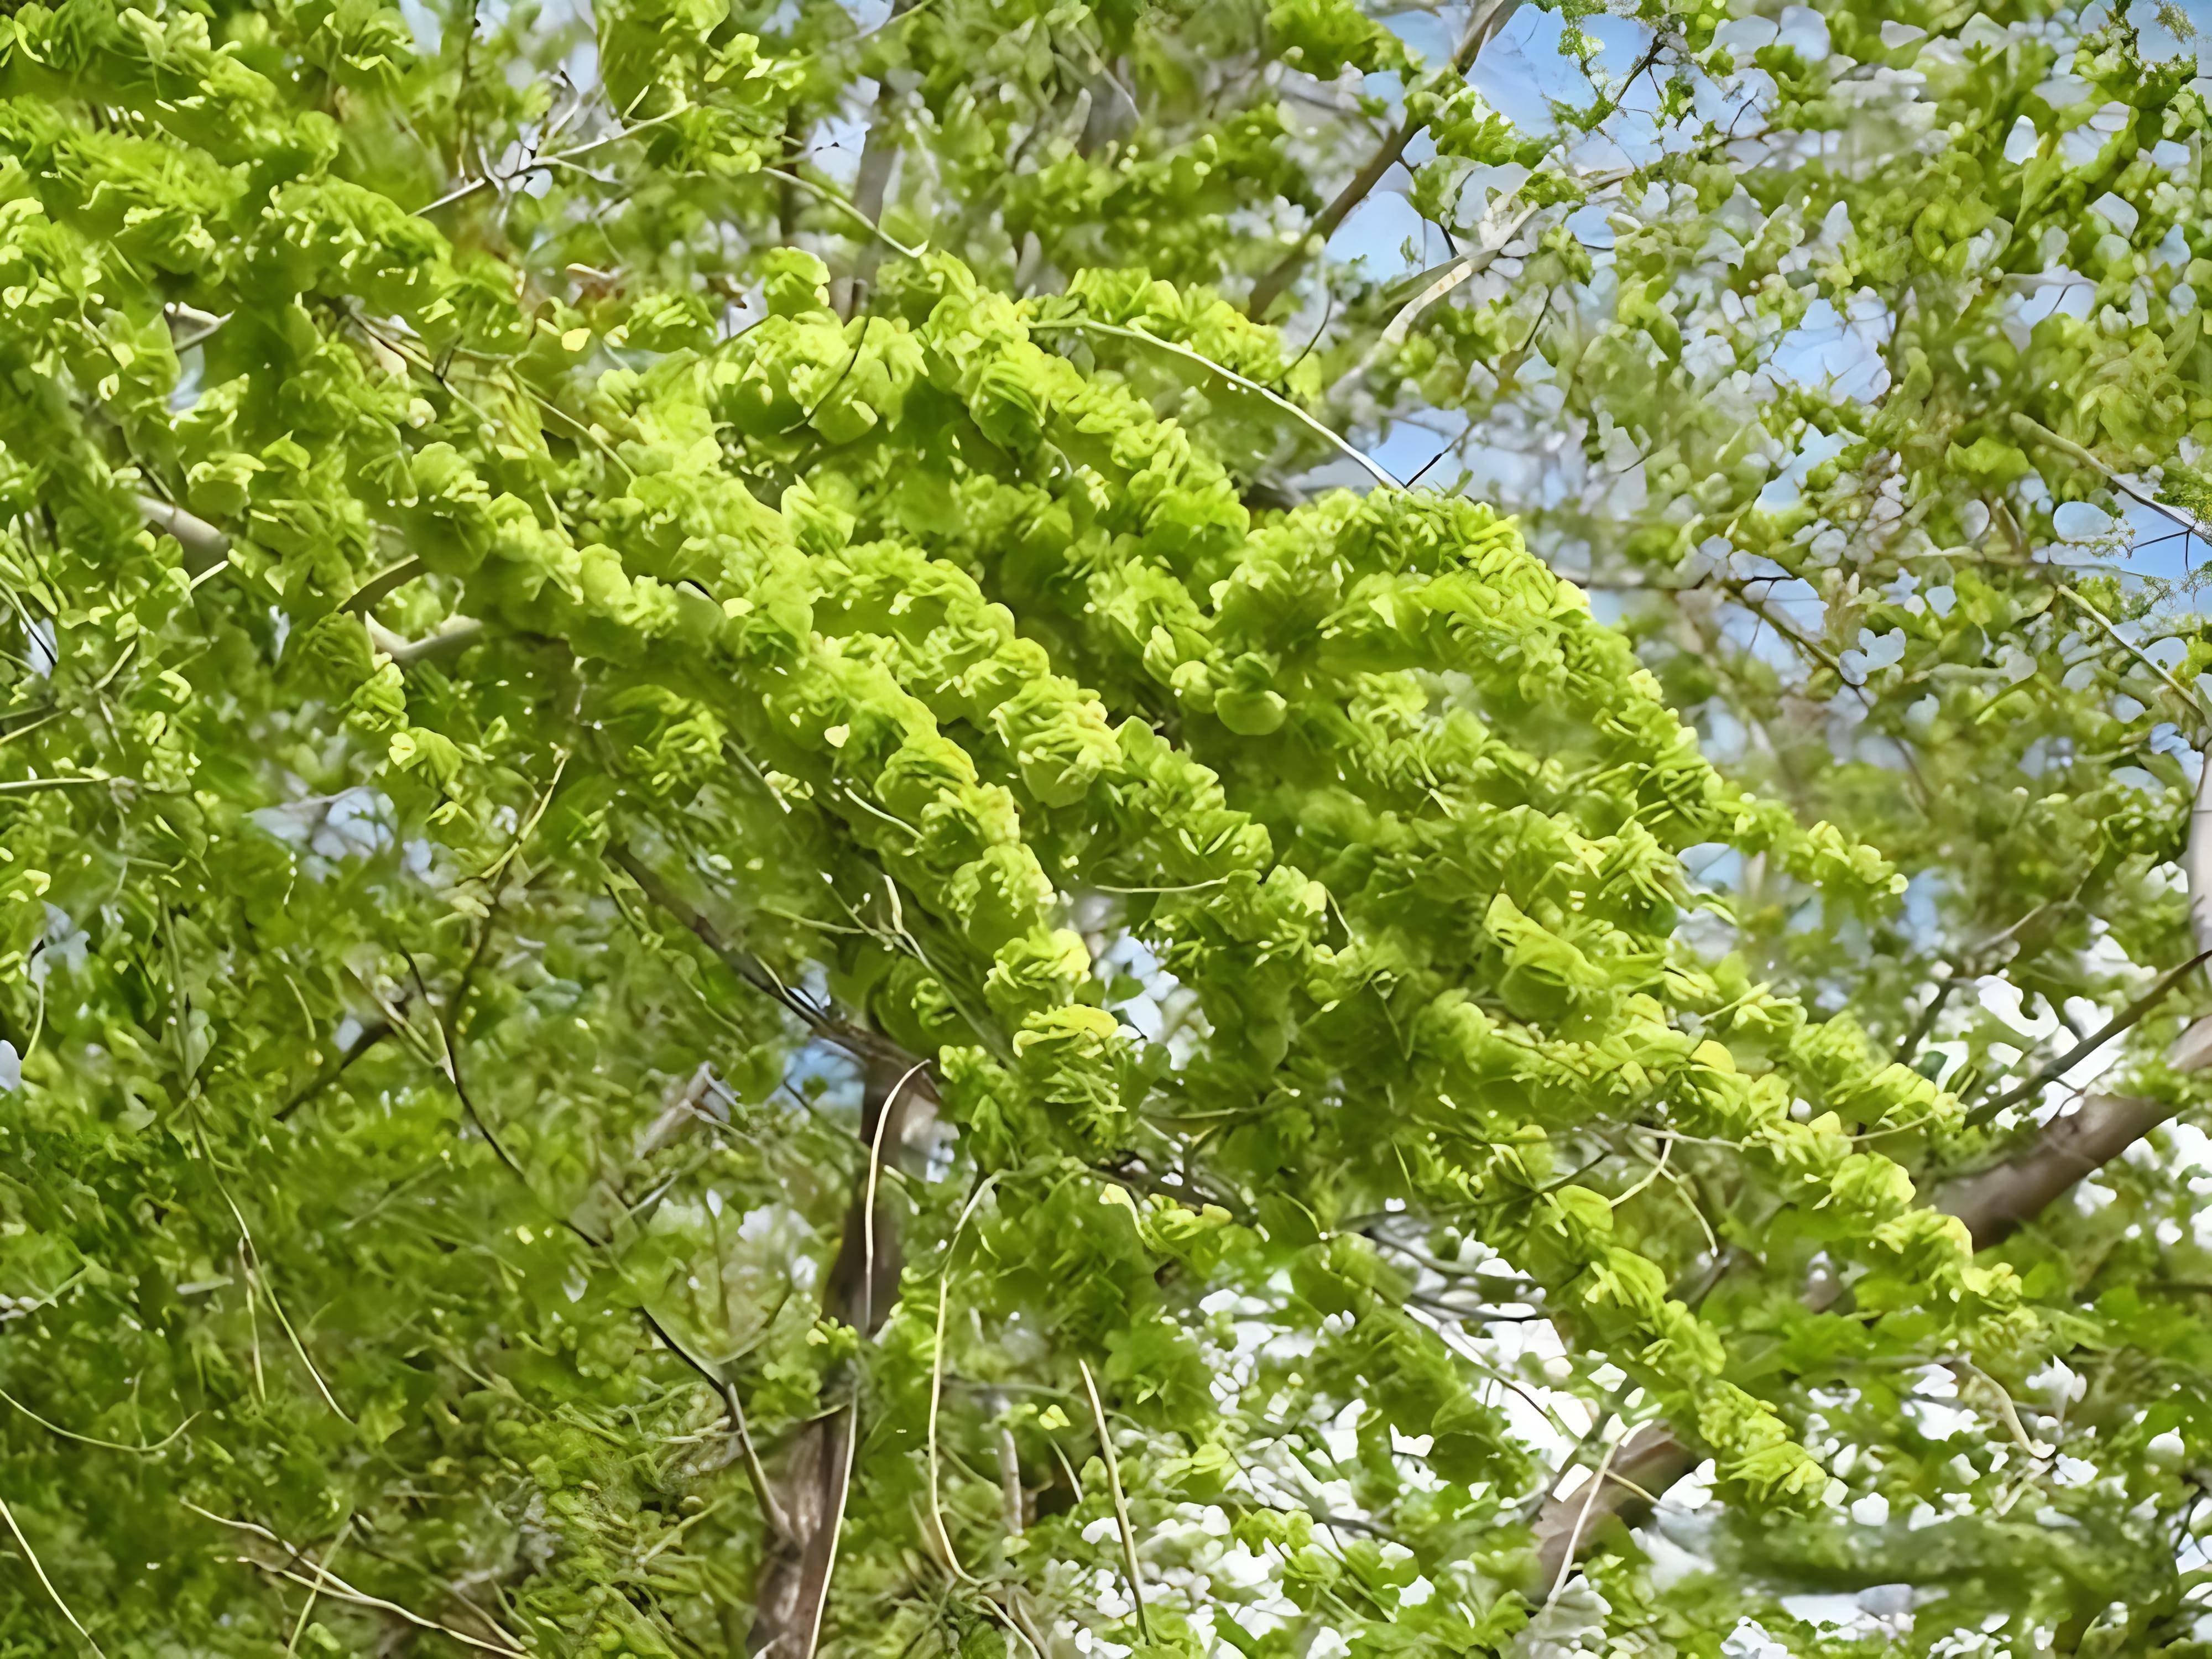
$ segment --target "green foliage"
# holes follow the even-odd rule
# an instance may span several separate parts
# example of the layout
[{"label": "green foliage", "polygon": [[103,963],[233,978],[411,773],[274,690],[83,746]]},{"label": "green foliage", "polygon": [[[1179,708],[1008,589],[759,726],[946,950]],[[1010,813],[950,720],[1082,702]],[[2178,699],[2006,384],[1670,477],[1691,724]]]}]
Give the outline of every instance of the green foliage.
[{"label": "green foliage", "polygon": [[[1342,0],[1191,5],[611,0],[585,12],[64,0],[6,18],[0,62],[0,1484],[13,1541],[0,1652],[812,1654],[813,1623],[777,1600],[829,1579],[822,1650],[1246,1653],[1718,1654],[1748,1630],[1798,1652],[2198,1653],[2197,1510],[2211,1434],[2197,1133],[2182,1119],[1992,1252],[1939,1200],[1950,1180],[2039,1144],[2058,1054],[2193,954],[2179,881],[2212,643],[2186,595],[2122,556],[2125,514],[2205,507],[2203,96],[2148,34],[2040,8],[1534,9],[1453,57],[1413,22]],[[1536,1571],[1547,1494],[1606,1492],[1630,1426],[1667,1424],[1712,1501],[1639,1534],[1592,1504],[1583,1576]],[[1403,156],[1437,264],[1396,282],[1308,242],[1314,216]],[[2132,1090],[2193,1109],[2179,994],[2088,1044]],[[1800,1600],[1902,1584],[1916,1616],[1848,1625]],[[1552,30],[1549,100],[1514,96],[1494,66]],[[1382,480],[1408,433],[1454,460],[1410,489]]]}]

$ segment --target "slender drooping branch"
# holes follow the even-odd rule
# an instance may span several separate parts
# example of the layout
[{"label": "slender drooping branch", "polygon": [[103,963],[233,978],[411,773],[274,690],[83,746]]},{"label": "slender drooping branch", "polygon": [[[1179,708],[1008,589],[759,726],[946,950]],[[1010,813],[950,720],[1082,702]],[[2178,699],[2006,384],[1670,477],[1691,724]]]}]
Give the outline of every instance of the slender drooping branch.
[{"label": "slender drooping branch", "polygon": [[1028,325],[1032,332],[1068,330],[1101,334],[1151,344],[1210,371],[1243,391],[1261,398],[1285,412],[1365,470],[1382,489],[1402,490],[1407,487],[1364,452],[1290,399],[1183,344],[1136,329],[1085,319],[1072,318],[1032,321]]},{"label": "slender drooping branch", "polygon": [[1149,1645],[1152,1637],[1135,1540],[1120,1477],[1118,1458],[1094,1377],[1086,1361],[1078,1361],[1096,1427],[1119,1535],[1122,1545],[1125,1569],[1135,1616],[1143,1641]]},{"label": "slender drooping branch", "polygon": [[[2073,1112],[2051,1121],[2009,1160],[1947,1184],[1936,1194],[1936,1207],[1963,1221],[1977,1250],[1999,1244],[2029,1223],[2082,1179],[2109,1164],[2173,1115],[2176,1107],[2166,1102],[2136,1097],[2092,1094]],[[1702,1456],[1662,1421],[1644,1424],[1625,1441],[1598,1492],[1555,1493],[1545,1501],[1534,1521],[1539,1584],[1554,1585],[1575,1559],[1589,1551],[1607,1518],[1638,1525],[1657,1498],[1697,1467]],[[2188,881],[2197,959],[2160,980],[2154,994],[2161,996],[2212,949],[2212,754],[2208,754],[2193,809],[2183,866]],[[2186,1033],[2168,1061],[2177,1070],[2198,1070],[2212,1059],[2212,1044],[2191,1044]],[[1818,1310],[1843,1293],[1841,1282],[1826,1279],[1807,1301]]]},{"label": "slender drooping branch", "polygon": [[[2191,811],[2190,830],[2184,861],[2188,886],[2192,935],[2200,957],[2212,953],[2212,748],[2208,748]],[[2212,1012],[2199,1017],[2178,1038],[2166,1056],[2169,1066],[2178,1071],[2195,1071],[2212,1064]]]},{"label": "slender drooping branch", "polygon": [[[842,1405],[805,1425],[793,1445],[779,1486],[776,1503],[787,1524],[769,1544],[761,1565],[748,1651],[766,1659],[814,1659],[849,1492],[859,1426],[857,1389]],[[882,1202],[878,1176],[885,1148],[900,1149],[917,1068],[898,1073],[879,1059],[869,1066],[864,1086],[861,1130],[871,1156],[857,1178],[836,1255],[823,1287],[823,1317],[872,1338],[891,1311],[905,1261],[896,1211]]]},{"label": "slender drooping branch", "polygon": [[[1249,315],[1261,318],[1342,224],[1400,161],[1426,121],[1407,116],[1387,135],[1352,178],[1316,218],[1295,246],[1275,265],[1255,282],[1246,307]],[[1468,24],[1449,64],[1455,76],[1463,76],[1517,10],[1520,0],[1475,0]]]},{"label": "slender drooping branch", "polygon": [[644,1323],[661,1344],[707,1382],[721,1401],[731,1425],[732,1436],[763,1516],[773,1537],[788,1536],[792,1527],[758,1455],[741,1395],[728,1377],[689,1349],[648,1307],[641,1305],[639,1311]]},{"label": "slender drooping branch", "polygon": [[2212,527],[2173,503],[2160,500],[2155,494],[2107,465],[2090,450],[2039,423],[2023,412],[2014,411],[2009,422],[2021,434],[2050,447],[2081,465],[2100,474],[2120,494],[2200,538],[2212,541]]}]

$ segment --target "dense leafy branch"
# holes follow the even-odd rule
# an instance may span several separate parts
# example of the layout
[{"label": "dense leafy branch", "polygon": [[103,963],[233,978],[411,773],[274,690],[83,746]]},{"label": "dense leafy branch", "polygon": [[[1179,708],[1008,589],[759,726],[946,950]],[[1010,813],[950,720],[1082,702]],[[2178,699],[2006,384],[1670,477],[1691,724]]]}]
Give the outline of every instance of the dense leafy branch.
[{"label": "dense leafy branch", "polygon": [[[21,1594],[0,1596],[0,1644],[27,1651],[881,1655],[1719,1651],[2191,1653],[2206,1426],[2197,975],[2212,939],[2203,627],[2184,561],[2212,507],[2203,92],[2176,41],[2124,11],[1890,5],[1383,8],[1338,0],[1185,5],[921,0],[884,9],[599,0],[586,11],[58,0],[12,13],[0,49],[0,1470]],[[1712,1501],[1692,1526],[1656,1499],[1706,1462]],[[1914,1619],[1818,1602],[1910,1582]],[[1658,1571],[1661,1534],[1710,1571]]]}]

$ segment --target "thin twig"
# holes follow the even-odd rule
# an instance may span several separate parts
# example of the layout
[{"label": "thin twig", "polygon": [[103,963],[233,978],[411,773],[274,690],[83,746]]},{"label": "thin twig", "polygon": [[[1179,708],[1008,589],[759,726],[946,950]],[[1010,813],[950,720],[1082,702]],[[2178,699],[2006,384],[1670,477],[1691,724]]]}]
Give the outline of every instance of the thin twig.
[{"label": "thin twig", "polygon": [[76,1615],[52,1582],[17,1521],[13,1510],[3,1499],[0,1499],[0,1514],[40,1583],[70,1626],[92,1650],[104,1659],[102,1650]]},{"label": "thin twig", "polygon": [[1996,1402],[1998,1413],[2017,1444],[2032,1463],[2041,1463],[2051,1456],[2051,1449],[2040,1445],[2030,1436],[2018,1413],[2016,1402],[2001,1382],[1961,1356],[1942,1362],[1955,1377],[1977,1381],[1984,1385]]},{"label": "thin twig", "polygon": [[185,1432],[201,1413],[193,1413],[161,1440],[155,1443],[136,1445],[99,1438],[67,1429],[44,1418],[3,1389],[0,1389],[0,1401],[13,1407],[42,1428],[60,1437],[101,1448],[136,1454],[152,1454],[164,1449]]},{"label": "thin twig", "polygon": [[815,1036],[866,1063],[877,1060],[903,1066],[928,1065],[889,1039],[838,1017],[834,1012],[788,987],[757,956],[725,939],[715,924],[624,846],[610,845],[604,856],[629,876],[650,902],[666,911],[702,941],[733,974],[781,1005],[808,1027]]},{"label": "thin twig", "polygon": [[364,1026],[343,1054],[299,1090],[271,1115],[271,1121],[284,1121],[330,1086],[372,1048],[393,1033],[391,1024],[380,1020]]},{"label": "thin twig", "polygon": [[1142,1588],[1133,1533],[1119,1474],[1117,1455],[1095,1381],[1087,1362],[1079,1356],[1079,1365],[1094,1419],[1124,1556],[1133,1607],[1141,1638],[1148,1646],[1152,1640]]},{"label": "thin twig", "polygon": [[[539,795],[530,813],[514,832],[506,850],[473,878],[489,887],[524,848],[560,787],[571,752],[564,746],[556,751],[556,763],[552,777]],[[471,963],[471,973],[476,963]]]},{"label": "thin twig", "polygon": [[19,794],[73,787],[98,786],[118,781],[105,776],[62,776],[64,777],[32,778],[0,782],[0,794]]},{"label": "thin twig", "polygon": [[686,111],[678,109],[617,129],[568,150],[532,159],[504,178],[496,179],[486,174],[471,179],[416,210],[413,216],[422,217],[496,184],[507,185],[532,172],[558,167],[639,132],[675,118]]},{"label": "thin twig", "polygon": [[723,1403],[757,1502],[769,1525],[779,1536],[792,1536],[792,1524],[768,1477],[751,1436],[748,1417],[733,1382],[693,1353],[669,1331],[651,1309],[640,1304],[639,1314],[652,1332],[674,1354],[708,1382]]},{"label": "thin twig", "polygon": [[1954,963],[1950,973],[1936,987],[1912,1027],[1900,1042],[1893,1058],[1895,1063],[1909,1065],[1935,1027],[1944,1006],[1966,975],[1962,969]]},{"label": "thin twig", "polygon": [[330,1546],[315,1565],[315,1581],[304,1601],[285,1649],[287,1658],[297,1653],[298,1644],[326,1577],[328,1567],[343,1544],[351,1528],[354,1516],[349,1513]]},{"label": "thin twig", "polygon": [[1404,305],[1385,328],[1368,356],[1369,365],[1405,341],[1416,321],[1427,309],[1462,284],[1486,270],[1526,223],[1540,210],[1537,204],[1522,204],[1519,212],[1493,236],[1484,236],[1480,246],[1447,262],[1442,273]]},{"label": "thin twig", "polygon": [[907,258],[918,260],[925,255],[927,248],[908,246],[890,235],[877,221],[842,194],[793,173],[764,165],[757,170],[763,174],[798,186],[823,201],[841,209],[866,228],[870,234]]},{"label": "thin twig", "polygon": [[2063,581],[2054,585],[2057,592],[2073,602],[2077,608],[2089,617],[2104,633],[2148,665],[2202,721],[2199,734],[2200,742],[2212,739],[2212,715],[2197,696],[2178,682],[2172,674],[2135,642],[2126,639],[2097,608]]},{"label": "thin twig", "polygon": [[[1273,268],[1256,280],[1247,303],[1248,315],[1261,316],[1314,255],[1402,158],[1408,145],[1427,123],[1408,115],[1387,136],[1366,161]],[[1505,27],[1521,0],[1491,0],[1487,5],[1477,4],[1450,62],[1455,76],[1463,76],[1484,48]]]},{"label": "thin twig", "polygon": [[2212,543],[2212,528],[2190,514],[2149,495],[2096,457],[2091,451],[2043,425],[2022,412],[2015,411],[2010,416],[2011,424],[2017,430],[2101,474],[2118,492],[2203,539]]},{"label": "thin twig", "polygon": [[1340,434],[1288,398],[1184,345],[1142,331],[1083,319],[1030,320],[1030,330],[1066,329],[1108,335],[1153,345],[1211,371],[1239,387],[1267,401],[1313,431],[1358,465],[1385,488],[1401,491],[1405,487],[1394,476]]},{"label": "thin twig", "polygon": [[2147,1017],[2185,976],[2212,957],[2212,949],[2204,950],[2161,976],[2145,994],[2116,1014],[2109,1022],[2004,1093],[1967,1112],[1965,1121],[1971,1125],[1984,1125],[2005,1109],[2031,1098],[2040,1088]]},{"label": "thin twig", "polygon": [[[530,1659],[529,1650],[495,1624],[489,1626],[506,1643],[499,1646],[425,1617],[396,1603],[362,1591],[325,1567],[319,1573],[325,1594],[391,1613],[417,1628],[430,1631],[483,1650],[508,1656],[508,1659]],[[259,1523],[225,1516],[186,1499],[179,1499],[182,1506],[206,1520],[252,1534],[284,1552],[294,1562],[306,1562],[307,1553]],[[307,1586],[315,1582],[283,1567],[242,1557],[246,1564]]]},{"label": "thin twig", "polygon": [[939,1498],[940,1467],[937,1432],[943,1382],[944,1336],[952,1266],[957,1248],[969,1218],[997,1181],[995,1171],[977,1186],[960,1213],[946,1247],[945,1265],[941,1272],[933,1350],[932,1381],[927,1431],[928,1506],[936,1539],[943,1552],[946,1565],[963,1583],[977,1583],[960,1563],[944,1520]]},{"label": "thin twig", "polygon": [[241,1257],[249,1275],[249,1290],[258,1287],[266,1297],[272,1310],[331,1411],[350,1425],[354,1420],[340,1406],[283,1307],[272,1285],[258,1284],[262,1260],[242,1212],[225,1187],[217,1180],[217,1188],[238,1224],[244,1249]]},{"label": "thin twig", "polygon": [[1589,1491],[1570,1533],[1559,1571],[1548,1591],[1544,1606],[1547,1609],[1556,1601],[1574,1570],[1580,1538],[1595,1501],[1606,1485],[1613,1462],[1622,1443],[1622,1437],[1617,1435],[1610,1443],[1589,1486]]}]

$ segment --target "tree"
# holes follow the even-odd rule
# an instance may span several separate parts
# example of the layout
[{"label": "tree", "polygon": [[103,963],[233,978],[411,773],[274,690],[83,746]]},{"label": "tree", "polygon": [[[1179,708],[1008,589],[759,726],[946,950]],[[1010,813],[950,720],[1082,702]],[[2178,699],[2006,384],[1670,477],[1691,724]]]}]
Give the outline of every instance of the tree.
[{"label": "tree", "polygon": [[583,10],[70,0],[14,7],[0,38],[0,581],[12,620],[0,666],[0,1493],[9,1653],[2203,1653],[2199,1508],[2212,1480],[2202,965],[2212,951],[2209,633],[2183,580],[2211,501],[2203,99],[2179,11],[1876,5],[1362,9],[1353,0],[604,3]]}]

